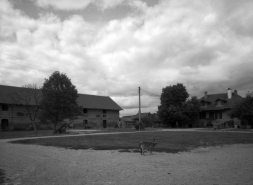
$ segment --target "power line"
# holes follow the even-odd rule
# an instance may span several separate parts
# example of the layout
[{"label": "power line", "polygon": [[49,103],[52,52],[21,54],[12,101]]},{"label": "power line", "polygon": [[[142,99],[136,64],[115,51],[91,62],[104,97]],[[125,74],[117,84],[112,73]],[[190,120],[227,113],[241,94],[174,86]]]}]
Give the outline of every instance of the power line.
[{"label": "power line", "polygon": [[158,97],[159,97],[161,96],[153,93],[151,93],[143,89],[140,89],[143,91],[151,95]]}]

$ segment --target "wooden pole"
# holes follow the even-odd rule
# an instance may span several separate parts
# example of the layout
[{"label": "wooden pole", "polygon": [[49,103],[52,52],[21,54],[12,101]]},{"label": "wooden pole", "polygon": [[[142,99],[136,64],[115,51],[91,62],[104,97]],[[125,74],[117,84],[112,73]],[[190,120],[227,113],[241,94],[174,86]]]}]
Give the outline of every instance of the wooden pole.
[{"label": "wooden pole", "polygon": [[140,125],[141,121],[141,104],[140,91],[140,87],[138,88],[139,92],[139,129],[140,131],[141,123]]}]

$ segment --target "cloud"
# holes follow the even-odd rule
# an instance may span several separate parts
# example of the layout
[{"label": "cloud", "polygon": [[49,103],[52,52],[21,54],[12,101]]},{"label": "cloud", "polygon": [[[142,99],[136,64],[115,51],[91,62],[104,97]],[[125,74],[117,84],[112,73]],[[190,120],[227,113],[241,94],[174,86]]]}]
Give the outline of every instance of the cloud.
[{"label": "cloud", "polygon": [[[48,78],[53,71],[58,70],[65,73],[70,77],[80,93],[104,95],[111,96],[124,110],[121,115],[134,114],[138,113],[138,87],[155,94],[160,94],[163,87],[183,82],[191,96],[201,97],[204,91],[211,93],[217,93],[226,92],[227,88],[237,89],[242,96],[248,91],[252,91],[253,71],[252,59],[253,47],[252,28],[252,1],[236,1],[220,0],[190,1],[186,0],[180,1],[173,0],[167,1],[162,1],[154,6],[148,7],[143,1],[84,1],[77,2],[67,1],[38,1],[37,5],[46,8],[50,6],[56,9],[67,10],[84,8],[95,2],[102,10],[117,6],[123,3],[133,9],[126,17],[101,23],[88,22],[80,15],[73,15],[63,20],[59,18],[57,14],[47,13],[41,14],[38,20],[30,18],[20,11],[13,8],[12,4],[7,1],[2,1],[0,6],[1,22],[0,42],[1,58],[0,79],[0,84],[15,85],[20,86],[27,83],[37,83],[42,86],[44,78]],[[143,111],[156,112],[160,99],[144,93],[142,97],[142,105]]]},{"label": "cloud", "polygon": [[56,0],[36,0],[36,5],[40,7],[46,8],[51,7],[58,10],[65,10],[69,11],[70,10],[74,10],[85,9],[88,5],[93,4],[97,6],[99,8],[103,10],[114,7],[120,4],[126,0],[115,0],[111,1],[105,0],[67,0],[60,0],[62,1]]}]

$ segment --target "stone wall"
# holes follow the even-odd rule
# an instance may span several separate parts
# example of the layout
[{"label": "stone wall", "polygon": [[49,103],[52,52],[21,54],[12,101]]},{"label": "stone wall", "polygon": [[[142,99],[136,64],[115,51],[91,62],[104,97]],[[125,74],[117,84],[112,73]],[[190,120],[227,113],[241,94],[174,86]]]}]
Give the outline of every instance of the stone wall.
[{"label": "stone wall", "polygon": [[119,117],[119,111],[117,110],[112,110],[94,109],[87,109],[87,113],[83,113],[83,116],[79,116],[78,119],[74,120],[74,128],[78,128],[82,129],[87,128],[101,128],[106,127],[104,128],[110,127],[114,127],[117,123],[118,125]]},{"label": "stone wall", "polygon": [[[0,105],[0,117],[1,127],[0,129],[2,129],[3,125],[4,124],[8,123],[8,126],[9,130],[18,129],[29,129],[32,124],[31,119],[30,121],[29,115],[25,107],[20,105],[6,105],[8,106],[8,110],[3,110],[3,105]],[[35,121],[38,122],[38,120]]]},{"label": "stone wall", "polygon": [[[88,108],[87,113],[83,113],[83,115],[78,117],[75,121],[74,119],[73,127],[76,128],[82,128],[82,129],[86,127],[94,128],[113,127],[119,122],[119,111],[117,110],[113,110],[93,109],[89,109]],[[18,129],[27,129],[31,127],[32,123],[29,117],[29,115],[27,111],[24,106],[18,105],[8,105],[8,110],[3,111],[2,105],[0,105],[0,117],[1,125],[0,129],[1,131],[3,125],[1,124],[6,124],[6,120],[8,123],[8,128],[9,130]],[[47,125],[41,125],[41,129],[43,127],[47,127]],[[39,123],[39,119],[35,121]]]}]

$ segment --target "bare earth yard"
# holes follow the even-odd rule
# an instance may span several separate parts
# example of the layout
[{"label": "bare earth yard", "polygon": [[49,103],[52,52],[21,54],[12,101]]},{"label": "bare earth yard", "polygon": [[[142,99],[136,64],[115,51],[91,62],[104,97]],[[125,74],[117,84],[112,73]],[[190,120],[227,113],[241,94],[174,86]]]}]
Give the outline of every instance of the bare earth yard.
[{"label": "bare earth yard", "polygon": [[141,156],[140,153],[122,152],[111,150],[93,151],[95,150],[76,150],[36,145],[28,145],[7,143],[5,140],[0,140],[0,169],[5,171],[5,184],[23,184],[27,185],[62,184],[97,184],[123,184],[153,185],[160,184],[185,184],[230,185],[234,184],[243,185],[251,185],[253,181],[253,144],[240,144],[201,148],[194,149],[189,152],[183,152],[174,154],[170,153],[162,153],[154,152],[154,155]]}]

